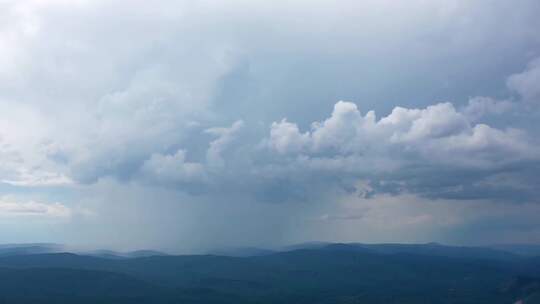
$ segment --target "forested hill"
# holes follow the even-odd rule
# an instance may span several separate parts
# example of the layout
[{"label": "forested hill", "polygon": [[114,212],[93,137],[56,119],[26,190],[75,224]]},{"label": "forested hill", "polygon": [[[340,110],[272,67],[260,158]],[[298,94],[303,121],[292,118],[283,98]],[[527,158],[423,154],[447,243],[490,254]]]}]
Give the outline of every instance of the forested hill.
[{"label": "forested hill", "polygon": [[540,303],[540,258],[523,256],[495,249],[475,247],[454,247],[435,244],[411,245],[388,244],[376,245],[348,244],[322,244],[305,248],[300,246],[291,251],[267,252],[250,256],[196,255],[175,256],[159,255],[136,257],[108,258],[68,253],[7,254],[0,258],[0,303],[296,303],[513,303],[520,300],[524,303]]}]

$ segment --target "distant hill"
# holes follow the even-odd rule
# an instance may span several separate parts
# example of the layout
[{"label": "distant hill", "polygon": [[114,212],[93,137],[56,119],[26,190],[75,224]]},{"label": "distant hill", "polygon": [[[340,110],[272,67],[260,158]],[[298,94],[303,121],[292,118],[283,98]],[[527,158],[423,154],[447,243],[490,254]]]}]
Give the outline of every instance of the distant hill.
[{"label": "distant hill", "polygon": [[141,250],[125,252],[121,252],[109,250],[95,250],[93,251],[83,251],[75,252],[76,254],[103,258],[112,259],[117,259],[134,258],[154,256],[164,256],[168,254],[162,252],[151,250]]},{"label": "distant hill", "polygon": [[27,254],[53,253],[61,252],[65,250],[63,245],[56,244],[50,243],[30,243],[28,244],[0,244],[0,256],[18,255]]},{"label": "distant hill", "polygon": [[498,250],[509,252],[520,255],[527,256],[540,256],[540,245],[536,244],[498,244],[494,245],[491,245],[488,247]]},{"label": "distant hill", "polygon": [[329,303],[469,303],[504,304],[520,300],[524,303],[537,303],[540,272],[540,258],[528,258],[488,248],[446,246],[432,243],[415,245],[403,244],[324,244],[309,248],[240,257],[209,255],[156,255],[113,259],[65,253],[25,254],[0,257],[0,281],[10,283],[0,291],[5,303],[154,303],[257,303],[261,304],[272,303]]},{"label": "distant hill", "polygon": [[258,256],[272,254],[277,252],[273,250],[272,250],[253,247],[237,247],[239,248],[234,248],[224,249],[211,251],[207,254],[214,255],[222,256],[239,257],[243,257]]},{"label": "distant hill", "polygon": [[283,247],[278,251],[288,251],[304,249],[319,249],[332,244],[333,243],[327,242],[304,242],[306,243],[295,244]]},{"label": "distant hill", "polygon": [[0,256],[24,255],[33,254],[58,253],[65,253],[69,252],[81,255],[92,256],[114,259],[143,257],[154,256],[163,256],[168,254],[159,251],[151,250],[140,250],[124,252],[109,250],[75,250],[61,244],[49,243],[29,243],[27,244],[0,244]]},{"label": "distant hill", "polygon": [[349,244],[331,244],[321,247],[328,249],[356,250],[361,251],[366,251],[383,254],[411,254],[431,256],[438,256],[456,258],[483,259],[504,260],[509,261],[517,258],[516,254],[509,252],[490,248],[480,247],[448,246],[436,243],[418,244],[368,244],[353,243]]}]

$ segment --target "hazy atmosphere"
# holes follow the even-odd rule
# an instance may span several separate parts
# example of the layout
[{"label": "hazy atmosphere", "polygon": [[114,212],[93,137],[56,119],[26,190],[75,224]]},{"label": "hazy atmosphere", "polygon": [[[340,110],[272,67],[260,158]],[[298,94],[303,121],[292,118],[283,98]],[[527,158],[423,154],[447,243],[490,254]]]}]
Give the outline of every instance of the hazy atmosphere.
[{"label": "hazy atmosphere", "polygon": [[540,1],[316,1],[171,1],[0,0],[0,243],[52,242],[78,247],[122,250],[155,249],[175,253],[197,253],[219,248],[254,246],[268,248],[313,241],[378,243],[385,242],[415,243],[432,242],[459,245],[480,245],[510,243],[540,243]]}]

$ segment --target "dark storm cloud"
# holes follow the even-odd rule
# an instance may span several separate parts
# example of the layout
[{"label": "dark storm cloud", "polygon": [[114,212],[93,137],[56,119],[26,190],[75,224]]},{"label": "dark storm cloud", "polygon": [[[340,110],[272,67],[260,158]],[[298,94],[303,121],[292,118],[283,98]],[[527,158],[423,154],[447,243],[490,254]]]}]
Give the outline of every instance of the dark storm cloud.
[{"label": "dark storm cloud", "polygon": [[[367,240],[385,240],[403,229],[402,237],[415,240],[435,235],[440,223],[473,227],[476,219],[486,217],[485,208],[516,212],[512,220],[520,217],[516,202],[535,212],[539,165],[539,74],[540,36],[540,2],[532,0],[516,3],[492,1],[335,1],[330,4],[319,1],[169,1],[147,2],[91,1],[2,1],[0,16],[0,195],[11,195],[4,200],[23,205],[35,200],[41,208],[59,201],[69,209],[70,225],[52,228],[60,240],[70,238],[61,231],[84,231],[88,239],[113,241],[106,229],[118,225],[127,243],[160,245],[175,240],[185,249],[208,246],[216,242],[280,242],[321,238],[353,239],[352,230]],[[21,231],[29,238],[37,226],[18,224],[10,231]],[[384,224],[391,219],[397,225],[388,231]],[[324,215],[336,221],[312,221]],[[143,222],[147,230],[129,228]],[[200,231],[200,237],[190,235],[189,231]],[[355,204],[370,207],[358,211]]]}]

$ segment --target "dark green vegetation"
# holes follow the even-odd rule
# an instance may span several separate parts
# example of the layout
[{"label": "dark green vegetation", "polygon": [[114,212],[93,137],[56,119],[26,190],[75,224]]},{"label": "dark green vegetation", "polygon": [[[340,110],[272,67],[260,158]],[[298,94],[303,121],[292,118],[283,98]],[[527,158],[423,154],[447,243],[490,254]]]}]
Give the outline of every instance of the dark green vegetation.
[{"label": "dark green vegetation", "polygon": [[520,299],[525,303],[540,303],[540,258],[521,256],[503,251],[484,248],[442,246],[437,244],[411,245],[386,244],[378,245],[346,244],[321,244],[284,252],[266,252],[262,256],[234,257],[210,255],[176,256],[155,256],[134,258],[110,259],[64,253],[16,254],[0,256],[0,303],[296,303],[490,303],[513,303]]}]

